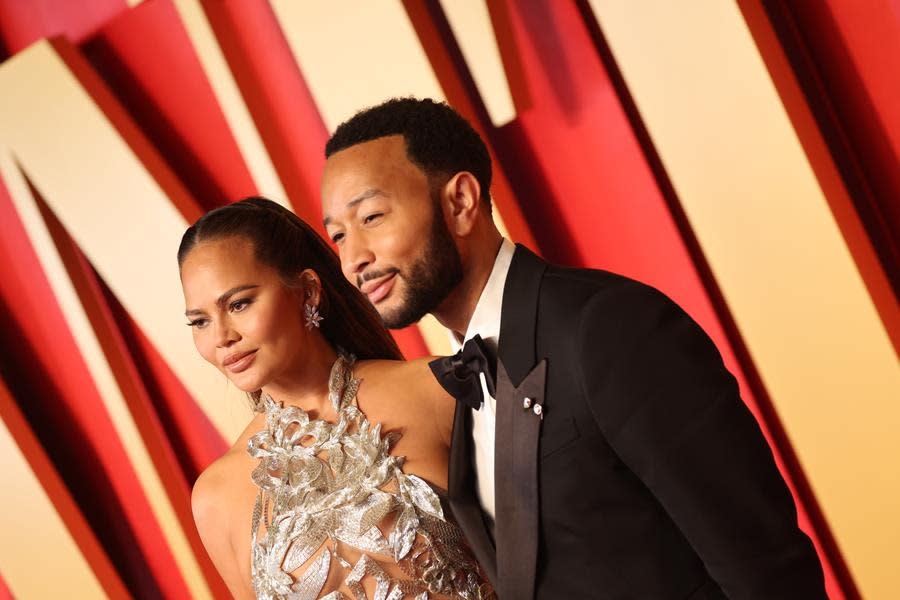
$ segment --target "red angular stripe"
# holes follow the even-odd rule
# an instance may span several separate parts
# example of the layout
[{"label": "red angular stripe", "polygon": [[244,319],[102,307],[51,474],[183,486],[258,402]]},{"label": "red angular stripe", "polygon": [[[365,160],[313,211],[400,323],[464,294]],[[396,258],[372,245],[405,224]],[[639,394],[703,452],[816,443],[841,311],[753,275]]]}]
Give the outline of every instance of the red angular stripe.
[{"label": "red angular stripe", "polygon": [[17,397],[28,400],[21,405],[42,444],[47,450],[126,584],[133,589],[155,589],[170,598],[188,598],[188,590],[136,475],[112,423],[59,305],[5,187],[0,184],[0,273],[0,304],[6,306],[2,344],[7,383]]}]

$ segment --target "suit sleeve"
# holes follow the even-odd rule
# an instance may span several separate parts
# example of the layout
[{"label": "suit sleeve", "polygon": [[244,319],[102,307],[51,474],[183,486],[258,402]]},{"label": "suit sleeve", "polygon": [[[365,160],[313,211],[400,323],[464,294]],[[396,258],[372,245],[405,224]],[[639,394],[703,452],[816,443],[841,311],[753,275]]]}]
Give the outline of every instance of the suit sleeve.
[{"label": "suit sleeve", "polygon": [[675,522],[705,564],[709,572],[730,598],[825,598],[822,569],[810,539],[798,528],[795,506],[757,422],[741,400],[735,379],[725,368],[716,347],[699,326],[668,298],[651,288],[636,285],[612,294],[606,292],[591,299],[581,313],[578,340],[583,390],[598,425],[621,460],[637,475]]}]

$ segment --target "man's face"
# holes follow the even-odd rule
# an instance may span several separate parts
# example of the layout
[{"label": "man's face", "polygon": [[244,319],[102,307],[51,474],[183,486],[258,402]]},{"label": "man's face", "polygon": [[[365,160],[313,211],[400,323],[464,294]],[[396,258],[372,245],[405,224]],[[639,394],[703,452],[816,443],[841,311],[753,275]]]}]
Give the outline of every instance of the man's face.
[{"label": "man's face", "polygon": [[433,311],[462,279],[462,268],[459,255],[425,173],[407,159],[404,137],[398,135],[385,137],[356,145],[334,154],[327,161],[322,180],[323,211],[326,231],[337,247],[345,277],[367,296],[389,328],[402,328],[417,321],[425,314]]}]

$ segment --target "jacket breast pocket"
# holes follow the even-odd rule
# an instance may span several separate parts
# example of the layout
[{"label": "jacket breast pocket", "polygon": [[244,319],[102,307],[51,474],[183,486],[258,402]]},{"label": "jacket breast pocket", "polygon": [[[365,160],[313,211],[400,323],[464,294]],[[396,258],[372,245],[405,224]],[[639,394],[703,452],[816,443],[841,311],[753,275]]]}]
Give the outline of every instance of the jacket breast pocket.
[{"label": "jacket breast pocket", "polygon": [[542,424],[540,438],[540,460],[542,461],[575,445],[580,438],[580,434],[573,418],[569,415],[564,415],[557,418],[546,417]]}]

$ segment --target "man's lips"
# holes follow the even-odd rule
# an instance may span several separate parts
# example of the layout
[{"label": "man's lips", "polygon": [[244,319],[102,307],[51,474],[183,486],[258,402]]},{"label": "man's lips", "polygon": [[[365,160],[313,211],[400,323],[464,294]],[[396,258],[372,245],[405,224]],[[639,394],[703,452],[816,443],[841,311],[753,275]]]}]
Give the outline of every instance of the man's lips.
[{"label": "man's lips", "polygon": [[387,296],[391,289],[394,283],[394,279],[397,273],[392,272],[384,276],[367,281],[360,286],[360,290],[366,295],[372,304],[375,304]]},{"label": "man's lips", "polygon": [[256,350],[249,351],[234,353],[225,358],[222,363],[223,367],[234,373],[238,373],[248,369],[255,357]]}]

